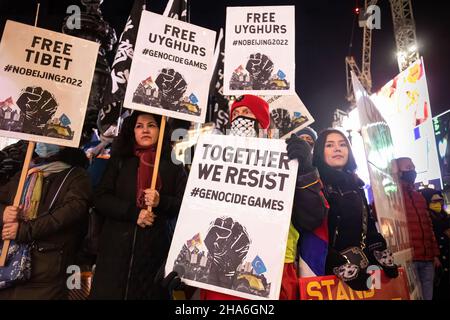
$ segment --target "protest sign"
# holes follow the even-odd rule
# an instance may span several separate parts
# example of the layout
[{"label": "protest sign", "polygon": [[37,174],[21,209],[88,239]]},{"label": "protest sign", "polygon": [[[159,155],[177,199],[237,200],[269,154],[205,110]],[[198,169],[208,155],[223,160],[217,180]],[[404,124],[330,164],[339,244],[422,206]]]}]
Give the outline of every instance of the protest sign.
[{"label": "protest sign", "polygon": [[0,136],[61,145],[78,148],[99,47],[97,43],[51,31],[7,20],[0,47]]},{"label": "protest sign", "polygon": [[189,121],[201,122],[205,120],[209,86],[214,64],[213,57],[215,37],[215,32],[204,28],[149,12],[144,10],[141,17],[137,39],[125,97],[124,107],[162,115]]},{"label": "protest sign", "polygon": [[228,7],[226,19],[225,54],[224,87],[224,95],[230,95],[252,94],[259,95],[295,95],[295,6],[259,6],[257,7]]},{"label": "protest sign", "polygon": [[270,112],[276,130],[278,130],[278,137],[282,139],[288,138],[292,134],[306,127],[315,121],[301,100],[298,95],[288,96],[277,96],[264,97],[269,104]]},{"label": "protest sign", "polygon": [[166,266],[166,273],[176,270],[187,284],[224,293],[251,299],[278,299],[280,290],[286,244],[295,188],[298,164],[295,160],[289,161],[286,150],[286,143],[281,140],[275,140],[216,135],[203,135],[199,138],[192,167],[183,200]]}]

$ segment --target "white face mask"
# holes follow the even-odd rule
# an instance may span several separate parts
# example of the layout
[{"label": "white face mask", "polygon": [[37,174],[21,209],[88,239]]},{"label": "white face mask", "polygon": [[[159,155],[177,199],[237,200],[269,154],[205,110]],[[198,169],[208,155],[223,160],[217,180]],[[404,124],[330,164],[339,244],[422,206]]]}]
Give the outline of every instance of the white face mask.
[{"label": "white face mask", "polygon": [[239,136],[244,137],[258,137],[257,124],[256,126],[257,122],[256,119],[250,118],[243,116],[237,116],[231,123],[231,135]]}]

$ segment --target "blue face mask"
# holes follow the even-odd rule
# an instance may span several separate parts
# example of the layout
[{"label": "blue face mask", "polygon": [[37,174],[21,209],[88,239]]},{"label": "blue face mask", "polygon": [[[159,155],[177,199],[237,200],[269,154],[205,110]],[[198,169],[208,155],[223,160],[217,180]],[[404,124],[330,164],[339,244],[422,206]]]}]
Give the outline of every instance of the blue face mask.
[{"label": "blue face mask", "polygon": [[401,173],[400,178],[404,181],[410,184],[414,184],[415,181],[417,177],[417,174],[415,170],[409,170],[407,171],[401,171]]},{"label": "blue face mask", "polygon": [[35,151],[38,156],[42,158],[47,158],[52,156],[58,153],[61,149],[61,147],[57,145],[42,143],[36,143]]}]

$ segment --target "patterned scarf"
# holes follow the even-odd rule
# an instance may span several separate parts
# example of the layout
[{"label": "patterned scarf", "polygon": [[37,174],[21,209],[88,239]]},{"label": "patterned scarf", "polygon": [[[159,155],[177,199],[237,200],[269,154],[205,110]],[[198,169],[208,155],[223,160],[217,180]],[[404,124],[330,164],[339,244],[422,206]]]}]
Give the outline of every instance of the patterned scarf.
[{"label": "patterned scarf", "polygon": [[40,165],[30,168],[28,172],[27,177],[22,194],[21,201],[20,203],[23,205],[22,215],[22,219],[27,220],[32,220],[36,218],[42,194],[42,190],[43,182],[44,178],[54,173],[57,173],[69,168],[71,166],[61,161],[56,161],[49,163]]},{"label": "patterned scarf", "polygon": [[[136,200],[136,204],[138,208],[145,209],[147,208],[144,197],[145,195],[144,190],[150,188],[153,175],[153,172],[156,155],[156,144],[152,145],[152,146],[145,148],[135,145],[134,149],[134,153],[139,159],[139,164],[137,177]],[[160,191],[162,186],[161,179],[158,172],[156,187],[156,191]]]},{"label": "patterned scarf", "polygon": [[251,118],[242,116],[238,116],[232,121],[231,126],[231,135],[245,137],[258,137],[257,123],[258,123],[256,119]]}]

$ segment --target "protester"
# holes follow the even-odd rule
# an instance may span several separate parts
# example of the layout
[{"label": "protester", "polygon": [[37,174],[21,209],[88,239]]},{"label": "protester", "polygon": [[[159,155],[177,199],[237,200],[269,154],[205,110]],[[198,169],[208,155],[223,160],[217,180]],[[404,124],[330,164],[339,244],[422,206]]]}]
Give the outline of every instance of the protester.
[{"label": "protester", "polygon": [[[285,300],[299,300],[299,283],[298,278],[299,272],[305,264],[305,260],[316,265],[316,267],[323,263],[326,252],[326,245],[327,241],[326,237],[319,239],[315,238],[321,230],[326,230],[325,218],[328,210],[328,205],[322,193],[322,187],[317,170],[312,164],[312,146],[309,140],[315,139],[313,135],[308,140],[305,135],[300,138],[293,134],[290,138],[286,140],[289,159],[297,159],[299,164],[297,175],[296,188],[294,199],[293,212],[289,231],[280,299]],[[303,255],[303,259],[298,260],[299,255]],[[312,250],[307,253],[306,250]]]},{"label": "protester", "polygon": [[8,183],[0,188],[0,223],[2,227],[2,239],[14,240],[19,244],[31,244],[31,276],[29,280],[11,287],[0,290],[0,299],[65,299],[67,295],[66,279],[68,275],[67,266],[72,265],[86,228],[88,208],[91,195],[91,187],[89,178],[85,169],[88,163],[87,159],[82,150],[41,143],[36,143],[35,153],[40,157],[34,159],[30,167],[19,207],[12,205],[19,182],[20,172],[15,175]]},{"label": "protester", "polygon": [[[169,250],[171,239],[170,220],[177,217],[181,204],[187,177],[183,166],[174,165],[171,160],[169,143],[164,139],[156,186],[156,189],[150,189],[155,161],[157,144],[159,135],[160,116],[135,111],[131,116],[125,119],[120,133],[112,148],[112,154],[104,174],[95,193],[94,204],[98,213],[105,217],[99,244],[99,250],[91,295],[91,299],[169,299],[168,294],[154,278],[163,266]],[[166,137],[171,135],[166,132]]]},{"label": "protester", "polygon": [[[236,98],[231,107],[230,112],[231,123],[230,124],[230,135],[245,137],[261,137],[271,135],[271,130],[268,130],[270,125],[270,120],[269,107],[266,101],[254,95],[244,95]],[[237,297],[208,290],[201,290],[200,295],[202,300],[241,300],[242,298]]]},{"label": "protester", "polygon": [[320,133],[315,145],[313,155],[313,163],[319,171],[321,179],[324,185],[324,191],[330,207],[328,217],[328,230],[330,243],[326,263],[326,273],[335,275],[355,290],[368,290],[370,283],[370,274],[366,272],[369,265],[379,265],[389,277],[397,277],[398,273],[397,267],[393,262],[392,254],[387,247],[385,239],[378,231],[363,190],[364,183],[355,175],[356,163],[347,139],[340,131],[333,129],[326,129]]},{"label": "protester", "polygon": [[450,217],[444,209],[444,199],[441,192],[437,190],[427,188],[420,191],[426,200],[428,206],[428,210],[432,223],[435,237],[438,243],[440,252],[439,261],[440,259],[441,266],[434,271],[436,271],[434,283],[433,300],[450,300],[450,278],[449,276],[450,262],[449,258],[450,254]]},{"label": "protester", "polygon": [[398,171],[397,172],[399,178],[405,206],[409,236],[413,249],[413,262],[422,290],[422,295],[424,300],[431,300],[433,296],[434,269],[440,266],[438,246],[433,232],[432,223],[428,213],[426,202],[423,196],[415,190],[414,183],[417,175],[414,164],[410,158],[404,157],[395,159]]},{"label": "protester", "polygon": [[[320,185],[317,173],[311,164],[311,147],[304,141],[294,135],[287,141],[287,148],[289,159],[299,159],[299,165],[293,211],[293,217],[298,225],[306,226],[310,229],[313,229],[320,224],[326,214],[327,210],[324,199],[320,193]],[[232,105],[230,110],[231,128],[231,134],[246,137],[271,137],[269,107],[266,101],[256,96],[250,95],[245,95],[238,98]],[[296,268],[294,264],[298,237],[298,233],[291,224],[290,228],[281,288],[280,299],[298,299],[299,295],[298,280]],[[224,299],[227,300],[241,298],[207,290],[201,290],[201,299],[212,300]]]},{"label": "protester", "polygon": [[[300,225],[294,220],[296,228],[290,228],[290,232],[293,229],[297,232],[298,236],[296,259],[299,277],[313,277],[325,275],[325,265],[328,247],[328,226],[327,219],[323,219],[321,224],[317,227],[317,222],[313,225]],[[310,127],[306,127],[295,133],[299,138],[305,141],[313,148],[317,138],[317,134],[315,130]],[[321,182],[316,178],[318,175],[317,170],[313,173],[313,177],[317,183],[315,184],[316,192],[320,192],[323,197],[323,193],[321,190]],[[328,208],[328,203],[326,203],[326,207]],[[325,198],[323,202],[327,202]],[[321,218],[320,214],[317,218]],[[311,158],[312,156],[312,149],[311,151]]]}]

